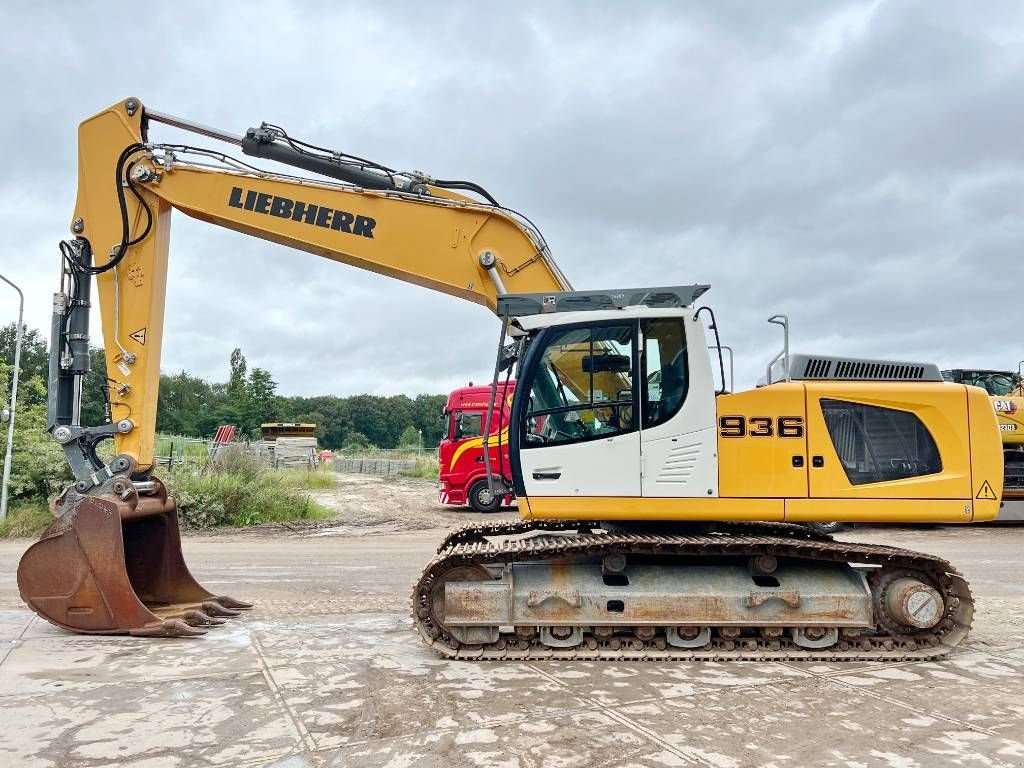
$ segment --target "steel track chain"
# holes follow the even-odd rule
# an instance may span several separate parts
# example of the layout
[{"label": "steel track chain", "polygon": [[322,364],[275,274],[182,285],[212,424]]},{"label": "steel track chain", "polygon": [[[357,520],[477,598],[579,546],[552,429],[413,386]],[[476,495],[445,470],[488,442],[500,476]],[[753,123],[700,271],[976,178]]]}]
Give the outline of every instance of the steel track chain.
[{"label": "steel track chain", "polygon": [[[882,662],[937,659],[945,656],[969,634],[974,603],[966,580],[946,559],[890,546],[835,542],[831,537],[796,525],[781,523],[740,523],[719,525],[713,534],[593,533],[601,524],[575,521],[503,521],[467,526],[449,534],[412,589],[413,621],[423,641],[438,654],[451,659],[502,660],[617,660],[714,661],[737,660],[778,661],[869,661]],[[926,634],[880,635],[852,639],[826,649],[815,650],[798,647],[787,641],[745,638],[735,642],[717,637],[708,645],[698,649],[662,648],[653,641],[615,638],[598,642],[596,647],[552,648],[541,645],[536,639],[528,643],[501,637],[497,643],[483,646],[461,646],[433,623],[430,612],[431,586],[450,569],[461,566],[503,565],[512,562],[583,556],[594,557],[613,550],[628,555],[693,556],[754,556],[765,554],[817,562],[850,563],[916,570],[927,575],[943,594],[948,607],[940,623]],[[577,530],[575,534],[489,542],[486,538],[546,532],[563,533]]]},{"label": "steel track chain", "polygon": [[[460,544],[485,541],[487,537],[516,535],[534,532],[591,531],[600,529],[609,524],[598,521],[562,520],[501,520],[499,521],[468,524],[450,532],[436,550],[438,554],[456,545]],[[796,523],[774,522],[730,522],[714,524],[716,530],[728,533],[741,533],[745,532],[799,538],[829,541],[833,540],[829,534],[821,533]]]}]

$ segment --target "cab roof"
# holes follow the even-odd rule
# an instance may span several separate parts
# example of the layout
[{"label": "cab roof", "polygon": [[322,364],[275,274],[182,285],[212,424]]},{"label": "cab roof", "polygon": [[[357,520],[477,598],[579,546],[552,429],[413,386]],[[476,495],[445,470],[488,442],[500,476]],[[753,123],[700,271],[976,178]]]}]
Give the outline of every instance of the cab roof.
[{"label": "cab roof", "polygon": [[[445,407],[445,411],[451,411],[469,408],[475,409],[479,408],[486,409],[490,400],[491,384],[475,385],[458,388],[450,393]],[[502,379],[498,385],[499,402],[504,391],[505,383]],[[515,387],[515,380],[509,380],[508,385],[508,392],[511,393]]]},{"label": "cab roof", "polygon": [[523,331],[531,331],[552,326],[580,323],[592,323],[610,320],[622,320],[670,317],[685,317],[693,311],[688,308],[656,308],[645,306],[628,306],[620,309],[589,311],[556,312],[518,317],[514,318],[514,324]]}]

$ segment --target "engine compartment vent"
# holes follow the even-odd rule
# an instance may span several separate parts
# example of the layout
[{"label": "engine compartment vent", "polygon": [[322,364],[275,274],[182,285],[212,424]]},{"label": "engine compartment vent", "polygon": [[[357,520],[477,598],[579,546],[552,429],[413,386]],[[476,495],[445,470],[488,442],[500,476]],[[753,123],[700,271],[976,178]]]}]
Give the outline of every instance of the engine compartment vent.
[{"label": "engine compartment vent", "polygon": [[[942,376],[937,365],[928,363],[871,359],[863,359],[795,353],[789,356],[789,378],[793,380],[839,380],[846,381],[943,382]],[[771,382],[777,382],[787,378],[784,361],[780,359],[771,368]]]}]

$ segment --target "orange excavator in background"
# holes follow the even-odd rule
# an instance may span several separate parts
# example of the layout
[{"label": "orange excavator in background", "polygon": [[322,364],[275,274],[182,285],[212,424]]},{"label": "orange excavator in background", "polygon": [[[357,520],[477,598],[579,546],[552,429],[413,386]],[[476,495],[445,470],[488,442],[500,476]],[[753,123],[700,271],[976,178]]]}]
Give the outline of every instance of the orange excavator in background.
[{"label": "orange excavator in background", "polygon": [[[935,365],[788,354],[788,342],[765,387],[726,393],[722,347],[711,307],[695,305],[710,286],[698,284],[596,291],[573,291],[536,227],[472,182],[435,179],[312,145],[266,123],[241,137],[151,110],[130,97],[80,125],[78,195],[70,240],[61,244],[65,275],[52,312],[48,429],[70,461],[76,482],[55,504],[56,521],[24,555],[17,573],[22,599],[47,620],[76,632],[193,635],[248,605],[204,590],[191,576],[182,558],[175,503],[152,470],[171,209],[201,220],[481,304],[500,317],[501,326],[487,415],[508,442],[509,481],[483,456],[492,493],[516,495],[522,521],[477,525],[450,533],[420,575],[413,593],[413,621],[425,644],[446,658],[921,659],[941,657],[967,636],[974,608],[968,584],[952,565],[935,556],[888,547],[838,542],[790,522],[969,522],[995,518],[1002,489],[1002,454],[996,418],[983,389],[944,383]],[[82,377],[88,372],[88,314],[94,277],[99,295],[109,378],[109,423],[83,426],[79,413]],[[239,146],[244,154],[303,169],[319,178],[271,173],[204,146],[154,142],[148,134],[157,122]],[[515,371],[516,384],[508,414],[496,399]],[[104,463],[95,447],[113,438],[117,455]]]}]

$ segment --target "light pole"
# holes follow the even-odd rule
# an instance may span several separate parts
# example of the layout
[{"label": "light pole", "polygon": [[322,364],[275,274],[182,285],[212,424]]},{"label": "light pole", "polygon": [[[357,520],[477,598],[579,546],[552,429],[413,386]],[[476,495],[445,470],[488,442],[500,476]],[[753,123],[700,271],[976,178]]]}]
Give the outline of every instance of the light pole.
[{"label": "light pole", "polygon": [[24,299],[21,289],[0,273],[0,279],[16,290],[19,296],[19,309],[16,330],[15,350],[13,368],[9,416],[4,464],[3,469],[2,482],[0,482],[0,520],[6,519],[8,496],[8,486],[11,467],[14,429],[20,362],[20,357],[22,338],[22,326]]}]

